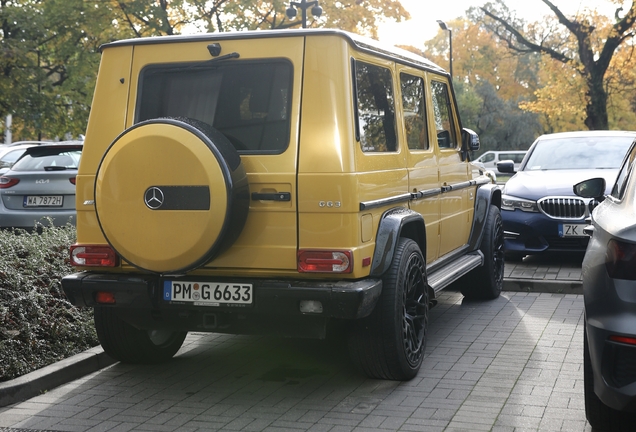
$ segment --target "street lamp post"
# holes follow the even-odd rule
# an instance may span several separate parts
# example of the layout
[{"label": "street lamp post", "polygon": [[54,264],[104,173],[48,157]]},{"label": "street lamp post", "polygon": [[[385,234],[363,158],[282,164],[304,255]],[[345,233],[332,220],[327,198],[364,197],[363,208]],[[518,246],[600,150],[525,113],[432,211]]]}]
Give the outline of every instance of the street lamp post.
[{"label": "street lamp post", "polygon": [[307,18],[307,9],[311,6],[311,13],[316,17],[320,17],[322,13],[322,8],[318,4],[317,0],[312,1],[302,0],[299,2],[291,1],[289,8],[286,9],[286,14],[289,19],[294,19],[297,13],[295,7],[301,9],[302,15],[302,28],[306,28],[307,26],[306,22]]},{"label": "street lamp post", "polygon": [[437,20],[437,22],[442,30],[445,30],[449,32],[449,65],[451,81],[452,81],[453,74],[452,59],[452,30],[447,26],[445,22],[441,20]]}]

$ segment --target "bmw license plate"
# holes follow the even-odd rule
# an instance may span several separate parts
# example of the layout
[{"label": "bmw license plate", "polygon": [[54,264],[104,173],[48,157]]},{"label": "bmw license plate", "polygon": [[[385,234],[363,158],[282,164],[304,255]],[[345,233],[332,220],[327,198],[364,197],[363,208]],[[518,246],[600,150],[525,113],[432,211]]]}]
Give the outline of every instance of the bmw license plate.
[{"label": "bmw license plate", "polygon": [[586,237],[586,234],[584,234],[583,230],[586,225],[584,224],[559,224],[559,237]]},{"label": "bmw license plate", "polygon": [[24,196],[23,207],[61,207],[63,204],[63,196]]},{"label": "bmw license plate", "polygon": [[166,301],[174,301],[191,303],[198,306],[242,305],[248,305],[252,304],[253,298],[253,289],[252,284],[239,283],[213,282],[181,281],[171,281],[165,280],[163,286],[163,299]]}]

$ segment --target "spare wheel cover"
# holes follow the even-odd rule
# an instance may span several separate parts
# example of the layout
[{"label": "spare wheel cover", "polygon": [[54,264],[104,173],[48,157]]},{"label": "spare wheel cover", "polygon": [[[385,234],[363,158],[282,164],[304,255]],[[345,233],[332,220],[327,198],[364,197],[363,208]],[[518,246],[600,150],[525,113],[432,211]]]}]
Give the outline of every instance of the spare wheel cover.
[{"label": "spare wheel cover", "polygon": [[[236,185],[237,180],[220,151],[207,133],[193,121],[174,119],[155,119],[140,123],[124,131],[111,145],[103,157],[97,172],[95,186],[95,206],[99,224],[108,242],[126,261],[139,268],[159,273],[183,272],[198,267],[214,257],[220,250],[232,218],[231,212],[235,198],[234,188],[238,186],[247,187],[243,166],[239,163],[244,185]],[[214,140],[225,139],[219,132],[214,130]],[[234,216],[244,222],[246,214]],[[226,141],[224,151],[231,145]]]}]

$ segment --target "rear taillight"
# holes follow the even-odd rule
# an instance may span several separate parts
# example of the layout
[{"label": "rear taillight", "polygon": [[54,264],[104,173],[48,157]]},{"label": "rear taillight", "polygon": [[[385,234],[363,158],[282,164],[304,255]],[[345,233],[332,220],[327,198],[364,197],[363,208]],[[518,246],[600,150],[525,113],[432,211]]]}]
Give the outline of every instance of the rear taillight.
[{"label": "rear taillight", "polygon": [[19,183],[20,181],[19,179],[6,176],[0,176],[0,188],[5,189],[5,188],[9,188]]},{"label": "rear taillight", "polygon": [[609,337],[610,342],[611,341],[626,344],[632,345],[636,345],[636,338],[632,337],[622,336],[617,335],[613,335]]},{"label": "rear taillight", "polygon": [[627,243],[613,239],[608,242],[605,264],[608,274],[612,279],[636,280],[636,244]]},{"label": "rear taillight", "polygon": [[348,251],[300,250],[298,253],[298,272],[313,272],[336,273],[351,273],[353,268],[352,252]]},{"label": "rear taillight", "polygon": [[78,244],[70,246],[71,264],[75,266],[86,266],[109,267],[116,267],[119,263],[119,259],[115,251],[110,246],[104,245],[76,245]]},{"label": "rear taillight", "polygon": [[69,181],[74,185],[76,185],[76,177],[71,177],[73,178],[69,178]]}]

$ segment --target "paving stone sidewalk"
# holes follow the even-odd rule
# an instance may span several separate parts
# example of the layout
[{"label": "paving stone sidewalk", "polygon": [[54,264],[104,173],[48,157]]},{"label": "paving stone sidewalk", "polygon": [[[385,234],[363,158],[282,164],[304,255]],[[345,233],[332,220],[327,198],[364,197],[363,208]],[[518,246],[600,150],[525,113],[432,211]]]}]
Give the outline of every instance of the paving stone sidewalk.
[{"label": "paving stone sidewalk", "polygon": [[194,333],[189,335],[183,348],[174,360],[163,365],[139,366],[116,364],[24,402],[0,408],[0,428],[67,431],[330,431],[334,432],[357,431],[591,431],[585,420],[583,397],[582,352],[582,295],[526,292],[506,292],[497,300],[485,302],[467,302],[458,292],[444,291],[436,307],[431,310],[427,352],[420,375],[406,383],[366,379],[353,370],[342,345],[317,341],[292,341],[273,338]]}]

